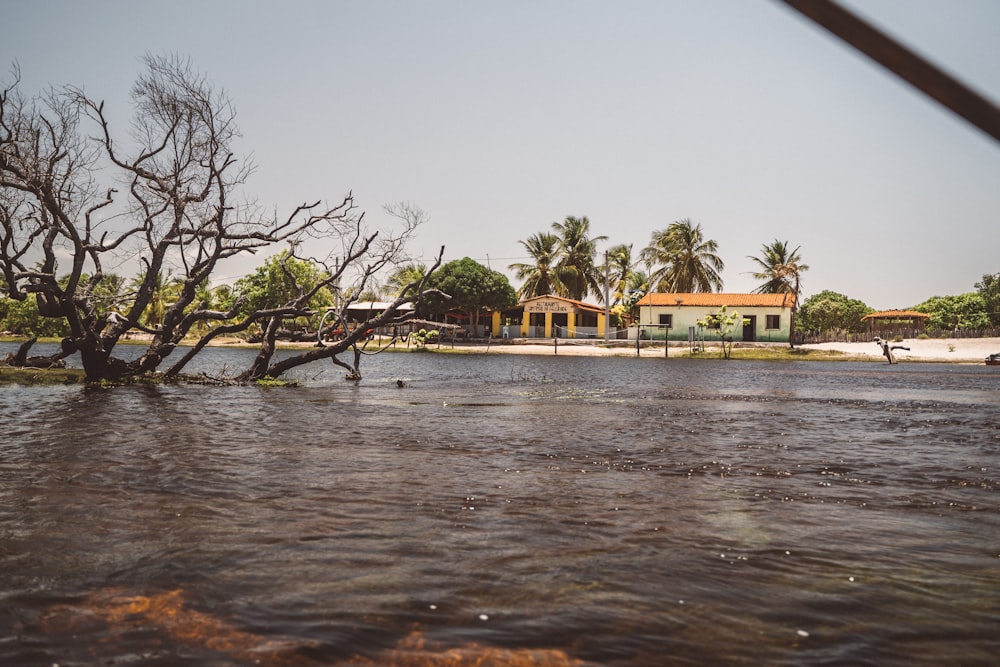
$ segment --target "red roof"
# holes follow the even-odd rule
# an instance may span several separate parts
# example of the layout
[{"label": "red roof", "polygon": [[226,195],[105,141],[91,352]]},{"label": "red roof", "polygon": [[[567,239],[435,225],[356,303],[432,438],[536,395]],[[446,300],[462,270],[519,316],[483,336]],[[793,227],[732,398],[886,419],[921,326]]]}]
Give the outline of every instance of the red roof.
[{"label": "red roof", "polygon": [[679,306],[718,307],[724,306],[731,307],[792,307],[795,297],[791,294],[755,294],[733,293],[649,293],[642,297],[635,305],[642,306]]}]

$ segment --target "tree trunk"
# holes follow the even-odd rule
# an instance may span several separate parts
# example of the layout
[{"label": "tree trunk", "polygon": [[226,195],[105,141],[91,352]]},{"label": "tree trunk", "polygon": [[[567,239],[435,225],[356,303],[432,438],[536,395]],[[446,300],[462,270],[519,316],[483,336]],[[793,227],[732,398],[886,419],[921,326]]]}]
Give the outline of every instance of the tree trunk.
[{"label": "tree trunk", "polygon": [[257,355],[252,365],[245,373],[241,374],[238,379],[246,381],[259,380],[266,376],[270,362],[276,349],[276,334],[282,319],[273,317],[268,322],[262,333],[261,344]]},{"label": "tree trunk", "polygon": [[26,365],[27,357],[27,353],[37,340],[37,336],[34,336],[20,345],[17,352],[14,356],[12,365],[20,367],[24,367]]},{"label": "tree trunk", "polygon": [[794,329],[795,322],[796,308],[792,308],[790,312],[789,331],[789,344],[790,348],[794,349],[795,344],[794,339],[795,330]]},{"label": "tree trunk", "polygon": [[109,381],[116,382],[122,379],[128,372],[128,365],[122,360],[113,357],[101,348],[88,345],[80,346],[79,350],[85,374],[85,382]]}]

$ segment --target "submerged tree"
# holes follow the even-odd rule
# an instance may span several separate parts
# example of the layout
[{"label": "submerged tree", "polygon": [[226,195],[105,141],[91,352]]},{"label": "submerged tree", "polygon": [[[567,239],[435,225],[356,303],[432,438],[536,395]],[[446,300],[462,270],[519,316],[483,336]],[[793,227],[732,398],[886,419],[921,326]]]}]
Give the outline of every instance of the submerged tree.
[{"label": "submerged tree", "polygon": [[[334,204],[304,203],[282,219],[237,200],[253,168],[233,155],[238,132],[232,102],[181,57],[146,56],[144,72],[131,89],[134,111],[130,143],[121,141],[102,102],[73,87],[54,89],[30,99],[20,93],[20,74],[15,66],[12,83],[0,87],[0,269],[6,295],[15,300],[35,299],[41,316],[65,320],[70,333],[62,340],[61,358],[79,351],[88,381],[113,380],[156,370],[193,331],[205,331],[195,346],[166,372],[177,373],[209,341],[221,334],[243,332],[256,323],[262,330],[260,354],[240,378],[248,380],[277,375],[297,365],[336,356],[358,345],[352,337],[272,363],[276,334],[283,320],[310,314],[309,301],[322,289],[355,294],[374,283],[376,274],[404,261],[405,244],[423,218],[419,209],[403,205],[390,211],[403,226],[385,234],[368,228],[350,193]],[[293,288],[283,301],[246,313],[237,302],[224,312],[199,299],[221,261],[284,245],[289,257],[314,259],[325,274],[314,286],[293,280]],[[126,255],[139,258],[142,276],[126,299],[113,306],[101,292],[106,266],[118,266]],[[130,362],[114,357],[114,348],[126,331],[146,328],[153,334],[146,351]],[[164,276],[171,276],[174,288],[149,328],[144,319],[154,304]],[[397,320],[400,300],[371,320],[367,328]],[[421,299],[426,278],[412,285],[410,301]],[[313,257],[321,240],[332,244]],[[357,375],[358,355],[351,370]]]}]

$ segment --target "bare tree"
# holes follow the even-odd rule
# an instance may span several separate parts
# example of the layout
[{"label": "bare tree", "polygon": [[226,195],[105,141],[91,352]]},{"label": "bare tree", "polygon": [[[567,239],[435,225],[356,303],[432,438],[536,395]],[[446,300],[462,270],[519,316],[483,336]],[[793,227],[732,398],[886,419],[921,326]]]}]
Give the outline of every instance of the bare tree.
[{"label": "bare tree", "polygon": [[[198,292],[223,260],[288,244],[294,255],[307,245],[335,244],[321,262],[330,277],[321,286],[343,290],[348,281],[363,285],[384,267],[404,261],[405,244],[422,218],[418,208],[399,207],[402,231],[386,234],[367,229],[350,193],[334,205],[302,204],[282,220],[238,199],[253,167],[233,156],[234,144],[239,136],[231,101],[179,56],[145,56],[145,70],[131,90],[135,112],[129,141],[119,144],[104,105],[77,88],[64,87],[27,100],[19,91],[20,73],[15,65],[12,83],[0,89],[0,269],[6,294],[15,299],[36,298],[42,315],[67,319],[71,333],[63,340],[60,358],[79,351],[88,381],[116,379],[154,371],[194,331],[208,331],[167,373],[175,374],[214,337],[260,325],[264,332],[257,360],[239,377],[246,380],[278,375],[298,365],[323,358],[335,359],[356,342],[349,339],[271,364],[280,320],[308,314],[309,290],[287,302],[237,318],[238,306],[224,313],[198,301]],[[125,256],[139,257],[143,277],[126,305],[116,311],[94,296],[108,265],[121,263]],[[156,328],[146,328],[139,320],[153,297],[159,276],[172,272],[181,286]],[[153,338],[139,358],[127,362],[112,356],[117,342],[130,329],[146,330]],[[372,320],[368,327],[396,321],[401,300]],[[415,285],[410,300],[420,299],[424,284]],[[110,173],[112,182],[100,184]]]}]

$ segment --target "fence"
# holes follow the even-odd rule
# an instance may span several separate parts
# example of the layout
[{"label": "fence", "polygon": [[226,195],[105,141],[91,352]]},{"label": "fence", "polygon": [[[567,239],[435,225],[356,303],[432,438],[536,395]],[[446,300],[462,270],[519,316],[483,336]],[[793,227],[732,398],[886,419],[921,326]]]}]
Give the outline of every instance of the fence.
[{"label": "fence", "polygon": [[902,327],[881,327],[875,331],[867,330],[859,332],[852,332],[844,330],[834,330],[818,332],[806,332],[796,331],[794,337],[796,344],[809,344],[835,342],[871,342],[875,336],[890,340],[898,337],[904,339],[914,339],[922,335],[931,338],[985,338],[1000,337],[1000,328],[984,328],[945,330],[929,328],[925,329],[919,329]]},{"label": "fence", "polygon": [[603,338],[603,335],[599,336],[597,327],[569,327],[553,324],[552,327],[552,333],[553,337],[562,338],[591,339]]}]

